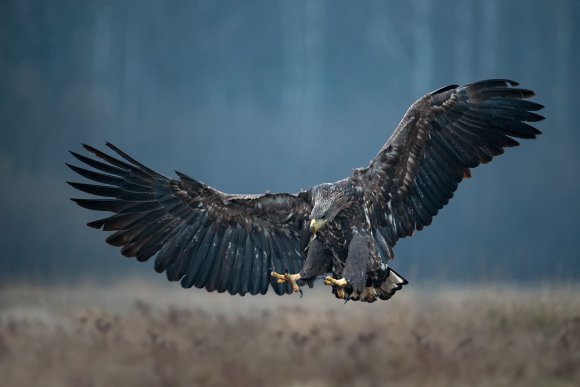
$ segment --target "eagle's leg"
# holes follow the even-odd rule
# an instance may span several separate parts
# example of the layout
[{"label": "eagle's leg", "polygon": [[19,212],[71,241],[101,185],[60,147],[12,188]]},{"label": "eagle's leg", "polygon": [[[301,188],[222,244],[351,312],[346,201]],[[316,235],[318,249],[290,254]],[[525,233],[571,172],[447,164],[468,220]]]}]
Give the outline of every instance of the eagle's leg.
[{"label": "eagle's leg", "polygon": [[345,289],[348,284],[348,282],[344,277],[339,279],[336,279],[330,276],[326,276],[324,280],[324,284],[329,286],[333,286],[336,291],[336,296],[341,299],[345,299],[347,295]]},{"label": "eagle's leg", "polygon": [[316,239],[314,239],[309,243],[307,256],[304,264],[299,273],[301,280],[309,282],[310,287],[312,287],[310,284],[319,276],[332,270],[333,260],[333,253],[323,244]]},{"label": "eagle's leg", "polygon": [[291,286],[293,291],[302,293],[301,287],[297,284],[297,281],[301,279],[301,275],[299,273],[295,274],[290,274],[287,272],[283,274],[278,273],[274,271],[272,273],[271,271],[271,276],[277,279],[278,284],[289,283]]},{"label": "eagle's leg", "polygon": [[368,235],[363,233],[355,232],[349,244],[348,253],[342,273],[342,278],[336,279],[331,276],[327,276],[323,282],[327,285],[333,286],[337,298],[348,300],[353,291],[361,291],[364,287],[366,280],[367,262],[368,258],[371,254],[369,247],[371,245]]},{"label": "eagle's leg", "polygon": [[305,263],[299,273],[295,274],[290,274],[286,271],[283,275],[274,271],[270,275],[278,280],[276,281],[281,284],[288,283],[291,285],[294,292],[299,292],[302,296],[302,291],[300,286],[296,281],[305,282],[311,287],[313,282],[317,276],[330,270],[332,266],[332,253],[321,243],[318,240],[314,239],[309,242],[308,251]]}]

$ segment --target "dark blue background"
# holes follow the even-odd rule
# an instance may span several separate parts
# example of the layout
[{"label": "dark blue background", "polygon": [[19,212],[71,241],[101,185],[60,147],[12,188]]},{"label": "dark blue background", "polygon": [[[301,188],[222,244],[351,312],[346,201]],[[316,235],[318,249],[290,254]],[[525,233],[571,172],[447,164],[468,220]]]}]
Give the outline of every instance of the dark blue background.
[{"label": "dark blue background", "polygon": [[68,149],[78,150],[81,142],[99,146],[109,140],[153,168],[169,175],[176,168],[226,192],[296,191],[324,181],[334,181],[350,174],[352,168],[366,165],[386,141],[409,105],[423,94],[450,83],[466,83],[487,78],[508,77],[535,91],[547,120],[538,124],[544,135],[475,170],[430,227],[397,245],[395,267],[413,282],[422,279],[463,281],[539,280],[547,282],[580,279],[580,153],[580,132],[577,125],[579,76],[580,6],[576,1],[426,1],[389,2],[377,1],[131,1],[13,0],[0,4],[0,280],[57,281],[83,280],[97,275],[118,278],[139,269],[139,275],[153,277],[151,268],[122,258],[117,250],[104,244],[105,234],[83,226],[95,215],[75,206],[67,199],[77,194],[64,181],[78,178],[64,166]]}]

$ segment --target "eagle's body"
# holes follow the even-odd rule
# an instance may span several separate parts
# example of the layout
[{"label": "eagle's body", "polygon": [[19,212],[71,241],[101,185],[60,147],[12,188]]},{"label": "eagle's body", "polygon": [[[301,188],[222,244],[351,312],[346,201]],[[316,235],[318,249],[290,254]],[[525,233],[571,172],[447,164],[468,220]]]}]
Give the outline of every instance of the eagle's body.
[{"label": "eagle's body", "polygon": [[[371,219],[365,214],[364,197],[363,192],[353,179],[346,179],[330,184],[323,184],[312,188],[311,193],[315,202],[337,205],[341,209],[336,216],[326,222],[311,240],[308,246],[308,252],[305,265],[299,273],[301,279],[311,279],[323,273],[333,273],[334,279],[348,278],[348,284],[345,288],[345,293],[341,298],[347,297],[353,300],[373,301],[377,298],[387,299],[407,281],[402,278],[397,279],[396,274],[387,266],[386,259],[381,254],[373,240]],[[383,286],[387,278],[394,282],[388,282]]]},{"label": "eagle's body", "polygon": [[112,157],[89,146],[84,147],[103,162],[73,153],[75,157],[97,171],[70,166],[77,173],[100,184],[69,183],[75,188],[106,199],[74,199],[79,205],[93,210],[113,212],[112,216],[89,223],[92,227],[115,232],[106,239],[109,244],[122,247],[121,254],[145,261],[156,254],[155,269],[160,272],[165,271],[169,280],[180,280],[183,287],[193,286],[235,294],[264,294],[271,286],[279,295],[299,290],[302,282],[312,283],[320,275],[329,274],[324,281],[338,298],[372,302],[378,299],[388,299],[407,281],[387,265],[394,256],[392,250],[398,239],[409,236],[431,223],[433,217],[449,201],[461,180],[470,176],[470,169],[504,152],[504,148],[519,145],[513,138],[533,138],[541,132],[526,123],[544,119],[535,112],[543,106],[527,100],[534,92],[514,87],[518,84],[507,80],[488,80],[461,87],[453,85],[435,91],[421,98],[410,107],[392,136],[366,168],[355,169],[350,177],[334,183],[322,184],[296,194],[233,195],[223,193],[181,173],[174,179],[167,178],[144,166],[112,145],[108,144],[123,160]]}]

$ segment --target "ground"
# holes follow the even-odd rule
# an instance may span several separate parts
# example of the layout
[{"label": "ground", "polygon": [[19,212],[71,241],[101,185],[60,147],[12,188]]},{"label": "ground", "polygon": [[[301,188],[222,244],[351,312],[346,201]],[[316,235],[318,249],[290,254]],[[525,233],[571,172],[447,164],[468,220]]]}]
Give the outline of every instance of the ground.
[{"label": "ground", "polygon": [[365,304],[350,302],[345,305],[324,289],[305,292],[304,296],[235,297],[159,285],[127,282],[115,285],[84,285],[76,287],[41,287],[5,284],[0,287],[0,373],[2,386],[108,386],[326,386],[579,386],[580,381],[580,288],[576,285],[544,286],[540,288],[483,286],[434,289],[425,284],[407,286],[390,301]]}]

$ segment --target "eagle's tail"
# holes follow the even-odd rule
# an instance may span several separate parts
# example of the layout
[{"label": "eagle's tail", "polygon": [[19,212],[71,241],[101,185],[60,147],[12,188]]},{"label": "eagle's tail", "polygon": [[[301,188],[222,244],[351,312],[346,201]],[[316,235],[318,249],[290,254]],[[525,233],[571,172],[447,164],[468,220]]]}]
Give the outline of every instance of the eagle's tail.
[{"label": "eagle's tail", "polygon": [[349,295],[349,299],[355,301],[367,302],[371,303],[376,301],[377,299],[386,300],[390,299],[396,292],[402,288],[402,286],[408,284],[408,281],[388,266],[386,269],[386,276],[383,277],[384,271],[380,277],[384,278],[380,283],[375,282],[370,286],[364,287],[361,291],[353,290]]},{"label": "eagle's tail", "polygon": [[402,286],[408,284],[408,281],[388,266],[387,271],[387,275],[384,281],[380,286],[380,287],[375,289],[379,298],[383,300],[387,300],[393,296],[396,292],[402,288]]}]

